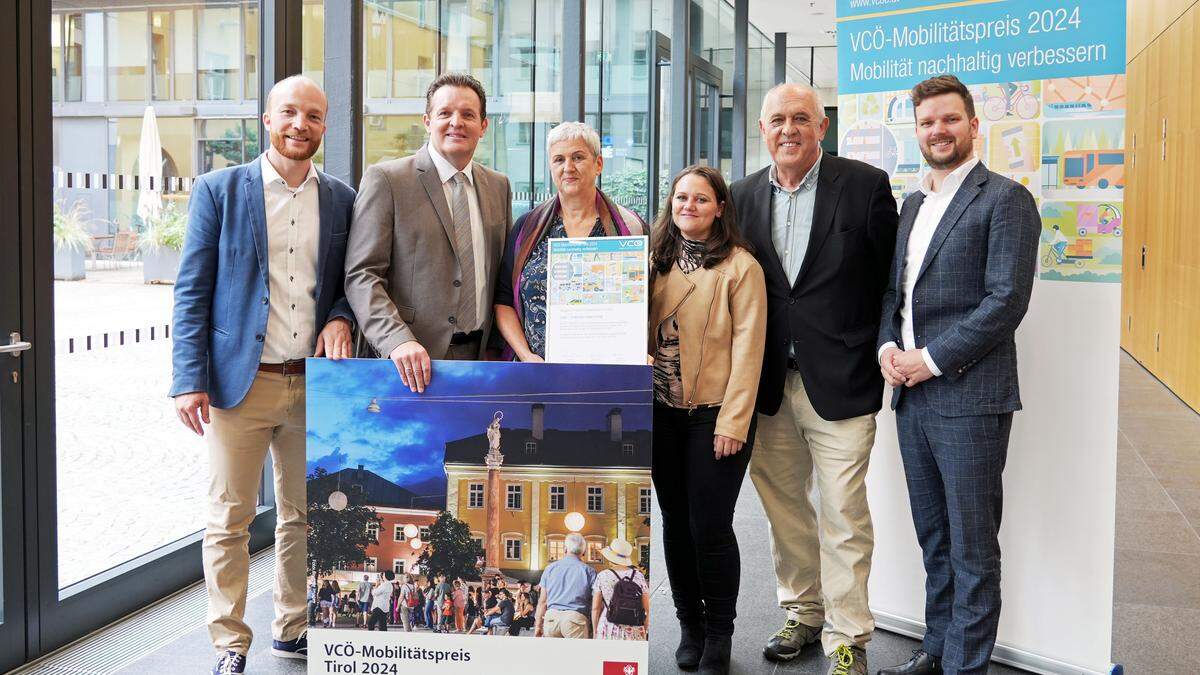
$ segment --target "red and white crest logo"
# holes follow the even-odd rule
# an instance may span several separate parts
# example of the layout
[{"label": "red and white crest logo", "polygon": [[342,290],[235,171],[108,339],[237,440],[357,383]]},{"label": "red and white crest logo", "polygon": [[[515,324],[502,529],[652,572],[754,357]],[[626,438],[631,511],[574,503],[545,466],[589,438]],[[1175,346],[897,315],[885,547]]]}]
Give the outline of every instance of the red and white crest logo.
[{"label": "red and white crest logo", "polygon": [[639,671],[638,664],[633,662],[604,662],[603,667],[603,675],[638,675]]}]

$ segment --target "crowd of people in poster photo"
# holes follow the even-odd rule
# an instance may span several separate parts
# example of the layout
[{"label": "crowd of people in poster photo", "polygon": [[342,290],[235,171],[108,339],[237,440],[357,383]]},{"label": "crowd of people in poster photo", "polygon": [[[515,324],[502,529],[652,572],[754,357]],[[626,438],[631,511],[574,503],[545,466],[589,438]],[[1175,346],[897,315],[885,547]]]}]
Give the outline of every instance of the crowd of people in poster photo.
[{"label": "crowd of people in poster photo", "polygon": [[[875,671],[889,675],[986,673],[999,622],[1002,480],[1013,413],[1020,409],[1014,334],[1029,305],[1041,225],[1034,199],[1024,187],[988,169],[973,153],[979,124],[971,92],[952,74],[927,79],[911,89],[916,136],[929,171],[899,209],[885,171],[821,151],[828,123],[818,92],[801,84],[779,84],[763,97],[758,123],[772,163],[730,185],[714,167],[689,166],[673,177],[662,208],[650,224],[597,188],[605,164],[597,132],[582,122],[562,122],[545,139],[555,195],[513,221],[511,180],[472,158],[488,129],[487,92],[470,75],[449,73],[427,87],[424,119],[429,141],[413,155],[368,167],[357,190],[314,166],[328,111],[322,88],[303,76],[288,77],[271,89],[262,118],[271,146],[251,162],[202,175],[195,181],[175,296],[172,397],[181,423],[209,439],[211,476],[203,554],[215,675],[246,672],[252,634],[245,618],[250,536],[266,454],[271,452],[276,508],[273,656],[305,660],[310,627],[558,638],[647,640],[651,577],[665,574],[681,631],[674,665],[708,675],[728,673],[742,570],[733,512],[747,472],[768,516],[774,565],[776,597],[753,600],[778,607],[778,631],[737,637],[760,642],[767,662],[788,661],[818,642],[834,675],[865,675],[874,622],[867,595],[874,541],[865,480],[887,382],[917,537],[923,553],[926,635],[911,660]],[[306,465],[306,410],[306,358],[375,357],[412,401],[449,395],[438,389],[459,361],[543,362],[546,356],[548,239],[649,236],[648,367],[645,423],[608,419],[614,440],[624,433],[652,434],[652,460],[627,469],[658,500],[665,569],[649,569],[647,500],[646,538],[563,536],[545,561],[517,576],[495,564],[510,543],[471,539],[476,528],[450,502],[504,499],[506,494],[450,486],[443,510],[422,524],[402,510],[361,544],[456,536],[473,544],[471,564],[434,564],[427,554],[400,570],[380,561],[336,574],[309,559],[318,516],[353,480],[354,465],[311,476]],[[498,470],[499,412],[468,459],[452,463],[450,443],[435,474]],[[533,405],[529,429],[553,424]]]}]

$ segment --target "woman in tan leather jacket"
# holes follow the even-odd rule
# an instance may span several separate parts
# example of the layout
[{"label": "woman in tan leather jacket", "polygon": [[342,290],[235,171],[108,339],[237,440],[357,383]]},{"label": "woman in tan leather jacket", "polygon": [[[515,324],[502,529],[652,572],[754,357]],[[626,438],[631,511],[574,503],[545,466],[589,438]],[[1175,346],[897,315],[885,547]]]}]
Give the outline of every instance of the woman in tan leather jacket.
[{"label": "woman in tan leather jacket", "polygon": [[682,171],[673,182],[669,200],[653,227],[649,354],[653,355],[655,392],[653,478],[661,509],[666,564],[682,635],[675,659],[681,668],[699,668],[702,675],[728,674],[740,570],[740,556],[732,524],[734,508],[749,462],[754,433],[754,408],[765,340],[766,296],[763,272],[739,232],[729,190],[719,170],[694,165]]}]

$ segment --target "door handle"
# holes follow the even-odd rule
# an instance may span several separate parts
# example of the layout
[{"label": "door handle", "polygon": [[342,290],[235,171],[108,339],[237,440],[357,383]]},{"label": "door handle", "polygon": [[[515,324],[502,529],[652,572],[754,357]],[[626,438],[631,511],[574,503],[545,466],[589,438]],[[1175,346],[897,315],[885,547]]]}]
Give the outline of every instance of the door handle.
[{"label": "door handle", "polygon": [[31,343],[21,340],[21,335],[17,331],[10,333],[10,343],[6,345],[0,345],[0,354],[11,354],[14,358],[18,358],[21,352],[31,349]]}]

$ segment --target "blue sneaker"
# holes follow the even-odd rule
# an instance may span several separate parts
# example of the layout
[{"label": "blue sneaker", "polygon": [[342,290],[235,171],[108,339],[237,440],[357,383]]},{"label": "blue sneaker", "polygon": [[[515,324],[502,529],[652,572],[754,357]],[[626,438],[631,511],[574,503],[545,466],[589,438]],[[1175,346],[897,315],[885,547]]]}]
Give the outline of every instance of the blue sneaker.
[{"label": "blue sneaker", "polygon": [[218,660],[216,664],[211,671],[211,675],[242,675],[245,671],[246,657],[233,651],[226,651]]},{"label": "blue sneaker", "polygon": [[271,652],[274,656],[302,660],[307,660],[307,631],[303,631],[300,636],[293,640],[287,641],[273,640]]}]

